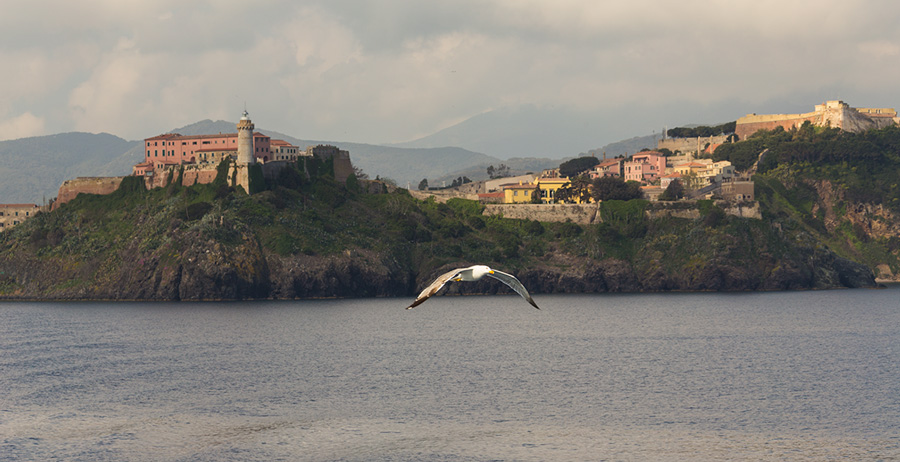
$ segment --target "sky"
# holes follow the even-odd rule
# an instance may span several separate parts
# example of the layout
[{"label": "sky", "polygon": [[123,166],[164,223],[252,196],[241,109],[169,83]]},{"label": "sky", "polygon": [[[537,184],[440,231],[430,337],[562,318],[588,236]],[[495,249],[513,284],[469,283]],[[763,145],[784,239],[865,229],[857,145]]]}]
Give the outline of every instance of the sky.
[{"label": "sky", "polygon": [[111,134],[135,141],[205,119],[236,121],[246,106],[256,125],[304,139],[375,143],[397,143],[417,139],[481,114],[524,107],[543,108],[579,115],[598,124],[613,123],[616,132],[598,130],[596,146],[682,124],[727,122],[748,113],[807,112],[824,100],[841,99],[855,107],[900,107],[900,4],[890,0],[611,1],[597,0],[383,0],[375,1],[321,0],[188,1],[180,0],[39,0],[8,5],[0,17],[0,140],[76,131]]}]

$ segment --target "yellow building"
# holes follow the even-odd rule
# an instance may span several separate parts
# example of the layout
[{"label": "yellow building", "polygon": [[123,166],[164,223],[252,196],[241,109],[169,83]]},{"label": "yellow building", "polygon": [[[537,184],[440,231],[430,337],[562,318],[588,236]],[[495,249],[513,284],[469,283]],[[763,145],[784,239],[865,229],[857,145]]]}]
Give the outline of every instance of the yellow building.
[{"label": "yellow building", "polygon": [[[504,192],[504,198],[503,203],[509,204],[522,203],[532,203],[532,198],[536,188],[540,188],[540,194],[541,204],[553,203],[556,199],[558,190],[569,184],[569,179],[562,177],[543,177],[535,179],[534,183],[526,183],[521,181],[517,184],[511,184],[501,185]],[[578,203],[582,203],[579,198],[572,198],[573,202]]]},{"label": "yellow building", "polygon": [[555,199],[557,191],[569,183],[568,178],[558,177],[552,177],[548,178],[540,178],[536,180],[537,185],[540,186],[542,203],[552,203]]},{"label": "yellow building", "polygon": [[707,169],[709,167],[705,164],[696,162],[689,162],[687,163],[680,164],[673,167],[674,172],[681,174],[683,176],[693,173],[697,175],[702,171]]},{"label": "yellow building", "polygon": [[520,182],[517,184],[513,184],[503,185],[504,197],[503,203],[507,204],[524,203],[531,203],[532,198],[536,185],[533,183],[526,183]]}]

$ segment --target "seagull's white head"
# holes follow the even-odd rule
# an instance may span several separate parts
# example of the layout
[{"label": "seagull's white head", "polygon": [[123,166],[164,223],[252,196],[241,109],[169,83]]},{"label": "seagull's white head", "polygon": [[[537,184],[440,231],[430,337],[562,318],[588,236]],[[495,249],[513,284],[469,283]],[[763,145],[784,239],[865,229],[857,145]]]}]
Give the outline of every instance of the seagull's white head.
[{"label": "seagull's white head", "polygon": [[472,268],[472,275],[474,280],[478,280],[482,278],[485,274],[492,274],[495,272],[491,268],[485,265],[477,265]]}]

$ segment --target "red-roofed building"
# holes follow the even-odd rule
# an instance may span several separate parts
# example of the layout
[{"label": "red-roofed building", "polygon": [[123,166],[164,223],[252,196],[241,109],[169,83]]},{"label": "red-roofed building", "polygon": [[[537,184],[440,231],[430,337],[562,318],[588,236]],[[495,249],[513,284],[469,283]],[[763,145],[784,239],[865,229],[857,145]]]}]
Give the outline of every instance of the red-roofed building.
[{"label": "red-roofed building", "polygon": [[[145,158],[144,163],[148,162],[154,165],[173,165],[189,163],[198,163],[212,161],[208,153],[220,153],[224,151],[237,153],[238,137],[237,133],[209,135],[200,135],[184,136],[179,134],[171,133],[144,139],[144,150]],[[253,137],[254,155],[258,160],[265,162],[272,159],[271,144],[271,138],[259,132],[254,132]]]},{"label": "red-roofed building", "polygon": [[593,179],[606,176],[622,176],[623,168],[624,158],[615,158],[602,161],[590,171],[590,177]]},{"label": "red-roofed building", "polygon": [[666,160],[665,156],[658,152],[652,151],[637,153],[623,163],[623,176],[626,181],[638,181],[645,184],[653,182],[666,171]]},{"label": "red-roofed building", "polygon": [[301,155],[305,155],[305,152],[301,154],[298,146],[295,146],[283,140],[279,140],[271,140],[272,160],[281,160],[294,161]]},{"label": "red-roofed building", "polygon": [[674,172],[660,177],[660,187],[665,188],[669,186],[672,181],[677,180],[681,181],[682,174],[678,172]]}]

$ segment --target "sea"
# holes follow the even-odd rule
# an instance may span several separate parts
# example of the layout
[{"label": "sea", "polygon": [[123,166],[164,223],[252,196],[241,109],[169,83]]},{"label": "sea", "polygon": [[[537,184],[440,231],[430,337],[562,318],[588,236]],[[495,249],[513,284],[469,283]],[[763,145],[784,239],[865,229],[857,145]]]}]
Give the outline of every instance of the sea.
[{"label": "sea", "polygon": [[881,289],[751,293],[699,293],[535,295],[538,311],[515,295],[434,297],[414,310],[404,310],[411,300],[400,298],[190,303],[44,302],[0,303],[0,461],[531,461],[624,460],[683,461],[710,460],[900,460],[900,285]]}]

